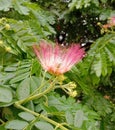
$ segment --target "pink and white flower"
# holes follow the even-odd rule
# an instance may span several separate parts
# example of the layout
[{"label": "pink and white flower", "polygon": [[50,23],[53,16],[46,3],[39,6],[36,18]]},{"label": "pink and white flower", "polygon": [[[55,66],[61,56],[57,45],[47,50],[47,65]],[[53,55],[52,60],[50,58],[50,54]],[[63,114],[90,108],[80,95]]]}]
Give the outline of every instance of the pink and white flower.
[{"label": "pink and white flower", "polygon": [[108,28],[114,27],[115,25],[115,16],[114,16],[110,18],[109,17],[108,23],[103,25],[103,28],[107,29]]},{"label": "pink and white flower", "polygon": [[114,16],[110,18],[109,23],[111,26],[115,26],[115,16]]},{"label": "pink and white flower", "polygon": [[81,48],[79,44],[73,44],[69,47],[67,48],[61,47],[57,44],[54,45],[50,43],[48,43],[45,41],[41,41],[39,45],[40,46],[34,45],[33,47],[34,51],[38,58],[44,70],[45,70],[52,74],[56,75],[60,75],[70,70],[74,64],[78,63],[84,56],[85,52],[83,48]]}]

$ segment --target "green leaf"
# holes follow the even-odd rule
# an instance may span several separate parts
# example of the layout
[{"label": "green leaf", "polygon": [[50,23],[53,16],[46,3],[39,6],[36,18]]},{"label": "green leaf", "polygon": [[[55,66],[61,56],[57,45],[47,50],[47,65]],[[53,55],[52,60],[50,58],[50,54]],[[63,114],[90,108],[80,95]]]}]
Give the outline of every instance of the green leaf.
[{"label": "green leaf", "polygon": [[107,75],[107,66],[108,68],[107,62],[108,64],[107,56],[104,51],[105,50],[101,50],[100,55],[101,53],[102,66],[102,75],[105,76]]},{"label": "green leaf", "polygon": [[0,0],[0,10],[6,11],[10,11],[8,10],[12,7],[11,4],[12,0]]},{"label": "green leaf", "polygon": [[73,120],[73,115],[71,111],[68,111],[65,113],[66,115],[65,114],[66,120],[69,125],[73,125],[74,119]]},{"label": "green leaf", "polygon": [[99,6],[99,0],[92,0],[92,4],[93,3],[97,6]]},{"label": "green leaf", "polygon": [[18,114],[19,116],[20,117],[25,120],[27,121],[31,121],[35,119],[35,118],[36,117],[31,114],[27,112],[22,112]]},{"label": "green leaf", "polygon": [[0,130],[6,130],[6,129],[4,125],[0,125]]},{"label": "green leaf", "polygon": [[115,112],[113,114],[112,112],[111,118],[112,116],[111,121],[115,121]]},{"label": "green leaf", "polygon": [[26,78],[30,75],[30,72],[25,72],[27,73],[24,73],[15,77],[14,78],[10,80],[10,84],[13,84],[22,80]]},{"label": "green leaf", "polygon": [[12,129],[21,130],[25,128],[23,127],[25,127],[29,124],[25,121],[17,120],[14,120],[7,122],[5,126],[6,129]]},{"label": "green leaf", "polygon": [[34,111],[35,109],[34,105],[36,105],[32,102],[34,101],[28,101],[30,102],[26,103],[26,107],[31,110]]},{"label": "green leaf", "polygon": [[26,46],[24,45],[22,40],[20,38],[17,43],[18,46],[25,52],[26,52],[25,49],[26,51]]},{"label": "green leaf", "polygon": [[18,66],[12,66],[14,65],[10,66],[7,66],[4,70],[8,72],[16,71],[17,67]]},{"label": "green leaf", "polygon": [[18,99],[23,99],[29,96],[31,92],[32,93],[33,92],[40,86],[41,80],[40,78],[34,76],[30,76],[32,77],[29,77],[25,79],[21,82],[17,88],[17,93]]},{"label": "green leaf", "polygon": [[95,73],[96,73],[97,77],[100,77],[102,72],[102,67],[101,54],[99,52],[96,56],[96,58],[93,64],[92,69],[94,69]]},{"label": "green leaf", "polygon": [[0,102],[8,103],[12,101],[13,96],[12,93],[10,89],[2,86],[0,86]]},{"label": "green leaf", "polygon": [[38,122],[36,122],[35,125],[39,130],[54,130],[53,126],[50,124],[46,122],[40,121]]},{"label": "green leaf", "polygon": [[109,18],[111,13],[111,10],[109,9],[104,9],[102,13],[101,11],[100,18],[100,20],[105,20]]},{"label": "green leaf", "polygon": [[106,3],[108,1],[106,0],[101,0],[102,3]]},{"label": "green leaf", "polygon": [[74,122],[74,126],[80,128],[82,125],[85,119],[86,121],[87,118],[85,116],[83,111],[82,110],[78,110],[75,115]]},{"label": "green leaf", "polygon": [[17,91],[17,96],[19,100],[20,98],[20,100],[25,98],[29,96],[30,94],[30,78],[27,78],[21,82],[18,87],[16,93]]},{"label": "green leaf", "polygon": [[31,76],[30,79],[30,84],[31,94],[33,92],[40,86],[41,82],[41,78],[33,76]]},{"label": "green leaf", "polygon": [[78,9],[80,9],[84,7],[85,8],[89,6],[90,6],[91,2],[91,0],[71,0],[73,1],[69,3],[69,9],[72,10],[75,8]]},{"label": "green leaf", "polygon": [[22,68],[20,67],[16,72],[16,76],[21,75],[25,73],[29,72],[30,68],[30,66],[27,66],[27,68],[25,67],[26,68]]},{"label": "green leaf", "polygon": [[18,0],[19,1],[16,0],[14,2],[13,0],[13,5],[14,9],[20,13],[20,14],[27,15],[29,14],[29,9],[25,6],[22,5],[22,2],[24,1]]},{"label": "green leaf", "polygon": [[39,75],[41,71],[40,72],[41,68],[41,67],[38,61],[38,59],[35,59],[33,62],[31,72],[31,74],[35,74]]},{"label": "green leaf", "polygon": [[4,102],[0,102],[0,107],[6,107],[10,106],[16,102],[16,100],[12,100],[12,101],[8,103]]},{"label": "green leaf", "polygon": [[1,72],[0,79],[1,84],[3,81],[3,84],[8,81],[12,79],[13,77],[14,79],[15,74],[11,73],[4,73],[2,74]]},{"label": "green leaf", "polygon": [[115,65],[115,57],[114,46],[113,48],[111,44],[108,44],[105,48],[105,50],[108,55],[109,60],[113,62]]}]

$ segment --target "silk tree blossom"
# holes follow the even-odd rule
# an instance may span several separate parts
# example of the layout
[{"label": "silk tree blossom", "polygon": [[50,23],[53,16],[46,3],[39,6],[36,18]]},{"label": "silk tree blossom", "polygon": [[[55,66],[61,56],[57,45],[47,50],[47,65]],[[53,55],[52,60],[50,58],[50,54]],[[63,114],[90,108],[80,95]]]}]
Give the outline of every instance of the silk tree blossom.
[{"label": "silk tree blossom", "polygon": [[67,48],[63,47],[63,48],[61,47],[57,44],[54,45],[50,43],[48,43],[45,41],[41,41],[39,45],[40,46],[34,45],[33,47],[34,51],[38,58],[44,70],[45,70],[52,74],[56,75],[60,75],[70,70],[74,64],[78,63],[84,56],[85,52],[83,48],[81,48],[79,44],[73,44],[69,47]]},{"label": "silk tree blossom", "polygon": [[114,16],[110,18],[109,23],[111,26],[115,26],[115,16]]},{"label": "silk tree blossom", "polygon": [[108,23],[103,25],[103,29],[104,28],[107,29],[105,28],[110,28],[115,26],[115,16],[114,16],[110,18],[109,17]]}]

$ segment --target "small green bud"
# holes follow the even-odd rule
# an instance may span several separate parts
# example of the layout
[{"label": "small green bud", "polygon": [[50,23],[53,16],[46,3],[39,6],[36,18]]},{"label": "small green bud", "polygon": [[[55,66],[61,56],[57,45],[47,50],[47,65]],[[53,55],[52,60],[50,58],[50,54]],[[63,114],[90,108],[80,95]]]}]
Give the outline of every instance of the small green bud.
[{"label": "small green bud", "polygon": [[68,86],[69,88],[74,89],[77,87],[75,83],[74,82],[70,82]]},{"label": "small green bud", "polygon": [[11,47],[7,47],[4,49],[8,52],[12,51],[11,50]]},{"label": "small green bud", "polygon": [[10,25],[8,24],[6,24],[5,27],[6,30],[9,30],[10,29]]},{"label": "small green bud", "polygon": [[96,24],[100,26],[102,24],[99,22]]},{"label": "small green bud", "polygon": [[69,94],[71,97],[76,97],[77,95],[77,91],[76,90],[72,92]]},{"label": "small green bud", "polygon": [[0,23],[2,23],[6,21],[6,17],[5,19],[4,17],[0,19]]},{"label": "small green bud", "polygon": [[3,45],[3,41],[1,39],[0,41],[0,45]]},{"label": "small green bud", "polygon": [[58,77],[58,81],[62,82],[67,78],[63,75],[59,75]]}]

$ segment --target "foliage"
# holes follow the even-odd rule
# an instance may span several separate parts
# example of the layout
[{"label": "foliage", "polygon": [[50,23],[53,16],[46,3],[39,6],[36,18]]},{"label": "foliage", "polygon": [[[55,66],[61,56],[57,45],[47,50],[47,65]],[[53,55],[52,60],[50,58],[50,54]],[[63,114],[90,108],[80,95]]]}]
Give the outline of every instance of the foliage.
[{"label": "foliage", "polygon": [[[43,0],[0,0],[0,129],[6,130],[7,129],[46,130],[68,130],[113,130],[115,121],[115,97],[114,91],[115,87],[115,50],[114,52],[115,44],[115,27],[104,29],[103,24],[107,23],[107,19],[115,15],[114,0],[72,0],[70,1],[66,0],[52,1],[48,0],[41,1]],[[73,67],[71,71],[65,74],[66,78],[63,82],[59,83],[59,79],[55,80],[53,76],[43,71],[33,52],[32,45],[36,43],[37,45],[41,39],[55,41],[57,36],[62,31],[66,32],[69,35],[65,38],[65,42],[71,43],[72,42],[78,42],[82,45],[83,43],[88,44],[88,48],[86,48],[86,54],[84,58],[80,63]],[[71,82],[76,84],[77,97],[71,97],[63,91],[63,86],[67,86]],[[53,85],[53,88],[50,92],[49,90]],[[89,42],[91,45],[89,48]]]}]

